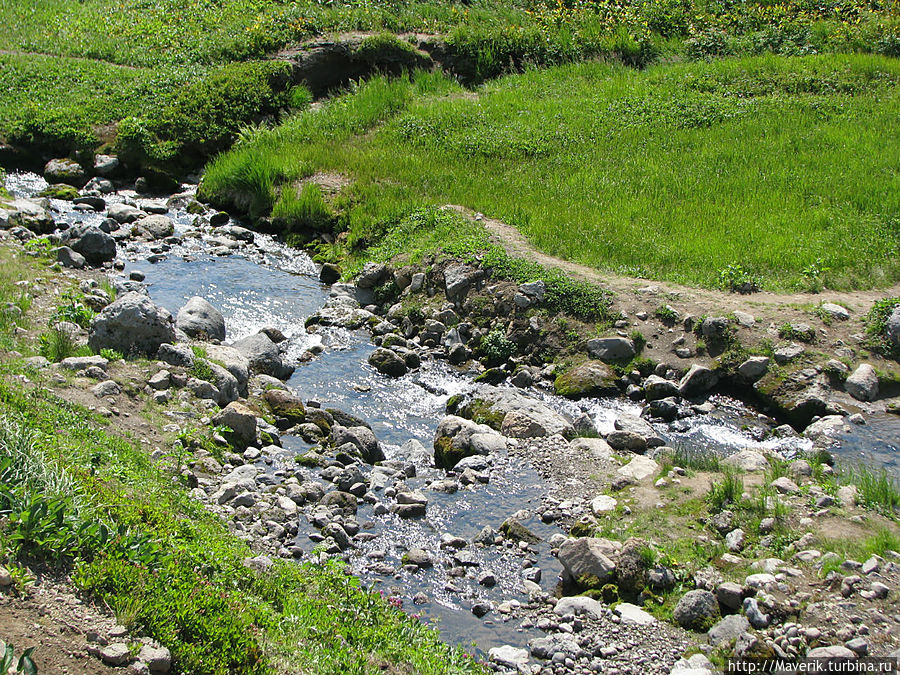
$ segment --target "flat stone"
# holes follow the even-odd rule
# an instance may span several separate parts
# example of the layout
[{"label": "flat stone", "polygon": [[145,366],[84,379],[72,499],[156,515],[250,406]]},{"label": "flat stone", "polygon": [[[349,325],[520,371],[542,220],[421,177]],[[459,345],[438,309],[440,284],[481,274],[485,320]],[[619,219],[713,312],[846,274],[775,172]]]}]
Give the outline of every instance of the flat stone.
[{"label": "flat stone", "polygon": [[633,604],[625,602],[617,605],[614,612],[623,619],[626,623],[632,623],[645,626],[656,623],[655,617],[639,607]]}]

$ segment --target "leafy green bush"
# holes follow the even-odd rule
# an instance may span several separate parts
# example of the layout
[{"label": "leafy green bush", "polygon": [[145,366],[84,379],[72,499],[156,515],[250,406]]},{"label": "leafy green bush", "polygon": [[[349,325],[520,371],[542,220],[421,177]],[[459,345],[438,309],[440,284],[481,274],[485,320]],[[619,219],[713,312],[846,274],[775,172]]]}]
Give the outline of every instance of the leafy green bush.
[{"label": "leafy green bush", "polygon": [[35,646],[23,650],[19,658],[15,659],[15,647],[0,640],[0,673],[14,675],[37,675],[37,669],[31,657],[35,650]]},{"label": "leafy green bush", "polygon": [[877,300],[865,318],[867,343],[872,350],[900,361],[900,346],[896,346],[891,343],[887,335],[887,322],[896,307],[900,306],[900,297],[890,297]]},{"label": "leafy green bush", "polygon": [[714,482],[706,496],[706,500],[709,507],[710,512],[715,513],[721,512],[731,505],[737,505],[741,500],[744,488],[743,480],[732,471],[728,471],[724,475],[722,480]]},{"label": "leafy green bush", "polygon": [[507,339],[503,332],[499,329],[495,329],[483,337],[479,348],[481,353],[486,361],[490,364],[497,365],[501,364],[516,353],[516,345],[511,341]]},{"label": "leafy green bush", "polygon": [[746,293],[751,293],[760,290],[760,286],[758,281],[751,273],[746,270],[739,264],[730,264],[718,272],[718,285],[722,288],[731,292]]},{"label": "leafy green bush", "polygon": [[78,347],[75,339],[71,333],[63,327],[53,326],[47,331],[43,333],[39,336],[39,353],[50,361],[56,363],[73,356],[78,356],[89,355],[90,351],[85,347]]},{"label": "leafy green bush", "polygon": [[287,88],[289,65],[283,62],[268,61],[229,64],[177,89],[168,101],[139,115],[125,118],[119,124],[116,146],[123,159],[134,164],[168,170],[193,166],[204,158],[208,158],[228,147],[241,127],[261,116],[273,114],[288,103]]},{"label": "leafy green bush", "polygon": [[70,292],[68,292],[63,295],[65,302],[57,307],[48,322],[51,326],[60,322],[70,322],[75,324],[82,328],[88,328],[95,315],[94,311],[83,304],[79,296]]}]

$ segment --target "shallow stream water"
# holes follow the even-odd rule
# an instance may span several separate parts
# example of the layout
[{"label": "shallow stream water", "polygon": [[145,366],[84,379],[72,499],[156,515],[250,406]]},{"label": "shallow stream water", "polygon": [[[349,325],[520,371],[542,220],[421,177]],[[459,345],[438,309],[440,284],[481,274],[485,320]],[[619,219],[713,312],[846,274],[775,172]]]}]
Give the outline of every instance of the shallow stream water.
[{"label": "shallow stream water", "polygon": [[[225,316],[229,342],[254,333],[266,325],[280,329],[289,339],[290,355],[297,356],[312,344],[323,344],[325,351],[309,363],[299,365],[287,386],[301,397],[353,413],[369,422],[390,459],[408,439],[417,439],[429,449],[448,397],[473,388],[471,377],[442,362],[425,360],[421,369],[396,380],[380,375],[366,361],[373,348],[366,333],[330,330],[314,335],[307,334],[303,321],[323,305],[329,290],[317,281],[316,268],[306,254],[285,248],[269,236],[259,235],[251,252],[218,257],[208,254],[208,225],[195,235],[194,217],[177,209],[169,212],[185,242],[162,252],[154,245],[129,243],[119,251],[128,271],[143,271],[151,298],[175,314],[188,298],[198,294],[214,304]],[[533,512],[554,489],[525,460],[512,456],[496,458],[490,482],[449,495],[430,491],[426,518],[405,521],[392,514],[375,516],[369,503],[361,505],[357,520],[376,537],[353,550],[349,562],[365,583],[404,599],[404,609],[439,624],[446,640],[483,650],[506,643],[523,646],[532,635],[494,611],[483,621],[469,611],[475,600],[527,600],[521,590],[523,558],[517,551],[496,546],[476,550],[480,570],[494,572],[498,585],[487,589],[471,579],[449,578],[443,564],[411,574],[403,570],[399,560],[406,549],[416,547],[437,554],[441,534],[448,533],[471,540],[485,525],[495,528],[520,509]],[[656,427],[669,445],[726,454],[748,447],[775,449],[790,454],[812,445],[806,439],[754,440],[762,436],[754,430],[767,426],[751,411],[726,397],[717,397],[714,413]],[[881,414],[843,436],[837,454],[848,459],[870,462],[900,476],[897,447],[900,443],[900,419]],[[590,400],[574,403],[536,390],[530,393],[560,411],[591,414],[600,429],[610,428],[617,414],[640,414],[641,406],[622,400]],[[560,529],[531,516],[522,522],[543,539],[534,562],[543,571],[541,584],[546,591],[555,587],[560,567],[545,541]],[[6,185],[18,197],[32,197],[47,184],[35,174],[12,173]],[[100,222],[100,214],[73,211],[71,203],[53,200],[60,222]],[[302,515],[297,543],[309,552],[315,544],[308,535],[316,531]],[[286,460],[310,446],[298,438],[282,437]],[[408,483],[414,489],[441,472],[424,464]],[[278,462],[266,468],[271,481],[279,481]],[[411,598],[422,593],[426,601],[416,606]],[[153,253],[165,255],[158,263],[147,260]],[[317,471],[304,469],[308,478],[316,478]],[[112,195],[106,201],[120,201],[124,197]]]}]

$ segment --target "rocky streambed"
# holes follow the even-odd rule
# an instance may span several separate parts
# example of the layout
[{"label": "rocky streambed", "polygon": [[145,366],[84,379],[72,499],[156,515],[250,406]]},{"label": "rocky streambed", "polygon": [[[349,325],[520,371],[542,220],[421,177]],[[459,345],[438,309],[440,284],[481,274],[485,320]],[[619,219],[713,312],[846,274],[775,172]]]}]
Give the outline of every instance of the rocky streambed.
[{"label": "rocky streambed", "polygon": [[[479,330],[453,315],[458,285],[432,289],[424,275],[409,274],[405,293],[445,294],[448,301],[430,316],[417,318],[374,304],[371,290],[385,270],[369,267],[357,285],[324,285],[312,260],[197,204],[190,188],[166,199],[152,199],[96,181],[76,200],[22,201],[9,233],[24,242],[38,233],[57,233],[60,262],[67,267],[106,266],[119,293],[112,305],[88,281],[84,287],[100,313],[89,333],[97,349],[142,350],[153,360],[144,388],[169,419],[169,434],[212,425],[231,445],[218,459],[205,450],[195,451],[183,473],[195,497],[217,512],[260,553],[246,564],[265,568],[274,556],[304,560],[344,559],[352,572],[410,612],[438,625],[445,639],[473,649],[497,670],[527,672],[669,672],[676,668],[708,668],[706,657],[678,661],[692,644],[722,641],[660,621],[633,602],[613,603],[604,597],[575,595],[584,575],[627,588],[631,566],[645,544],[566,535],[579,524],[608,525],[649,500],[649,510],[665,507],[667,488],[687,488],[692,478],[665,458],[683,452],[725,457],[749,473],[770,467],[769,457],[793,458],[821,447],[849,456],[867,455],[893,468],[900,431],[894,418],[873,414],[864,426],[826,416],[801,435],[725,396],[681,398],[686,381],[665,368],[631,382],[643,395],[565,398],[553,394],[554,369],[525,365],[508,381],[493,385],[468,352]],[[683,609],[684,627],[731,615],[719,632],[744,641],[747,655],[770,643],[786,654],[864,639],[870,629],[846,612],[831,611],[833,631],[789,621],[796,562],[767,559],[735,589],[717,572],[678,583],[697,595]],[[93,379],[97,405],[111,411],[122,392],[105,357],[87,357],[65,365]],[[800,464],[793,475],[814,503],[796,499],[804,518],[829,507]],[[47,186],[37,175],[13,174],[7,184],[17,198],[28,200]],[[675,585],[662,564],[646,563],[641,584],[663,593]],[[850,590],[876,602],[882,581],[860,575]],[[900,561],[880,559],[867,572],[893,585]],[[512,304],[539,302],[540,288],[525,284],[509,296]],[[887,636],[897,617],[880,610]],[[797,484],[782,493],[786,501],[801,493]],[[695,372],[686,380],[688,390],[703,377]],[[790,552],[815,551],[808,540]],[[648,418],[644,410],[655,401],[658,414]],[[833,596],[846,599],[840,581]]]}]

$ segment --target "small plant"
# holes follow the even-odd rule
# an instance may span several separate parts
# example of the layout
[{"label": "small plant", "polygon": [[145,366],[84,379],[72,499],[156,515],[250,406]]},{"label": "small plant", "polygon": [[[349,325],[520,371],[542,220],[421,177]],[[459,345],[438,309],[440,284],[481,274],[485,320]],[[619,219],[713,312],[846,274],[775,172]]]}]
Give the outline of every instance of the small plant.
[{"label": "small plant", "polygon": [[779,326],[778,331],[779,337],[788,340],[798,340],[804,342],[813,342],[815,339],[815,330],[810,326],[803,327],[802,325],[789,322],[784,322]]},{"label": "small plant", "polygon": [[718,272],[718,286],[726,290],[743,294],[747,294],[759,291],[760,287],[758,280],[739,264],[730,264]]},{"label": "small plant", "polygon": [[216,381],[216,376],[210,364],[206,359],[200,358],[196,358],[193,365],[188,371],[190,375],[198,379],[206,381],[214,384]]},{"label": "small plant", "polygon": [[0,640],[0,672],[4,675],[11,674],[20,675],[36,675],[38,671],[31,657],[35,648],[31,647],[23,651],[18,660],[15,657],[15,647]]},{"label": "small plant", "polygon": [[56,326],[39,335],[39,353],[50,361],[56,363],[72,356],[75,356],[79,351],[74,338],[69,331],[62,327]]},{"label": "small plant", "polygon": [[480,349],[483,356],[490,363],[498,364],[504,362],[516,353],[516,345],[505,337],[504,333],[500,329],[495,329],[482,338]]},{"label": "small plant", "polygon": [[[642,332],[638,329],[634,329],[630,331],[629,337],[634,344],[635,350],[638,354],[641,352],[646,344],[646,339]],[[578,335],[579,334],[575,333],[575,339],[577,340]]]},{"label": "small plant", "polygon": [[706,497],[710,512],[715,513],[721,512],[727,507],[731,505],[738,505],[744,490],[743,480],[733,472],[727,471],[722,480],[713,483]]},{"label": "small plant", "polygon": [[678,321],[679,317],[678,312],[668,305],[661,305],[655,309],[654,315],[665,324],[672,325]]},{"label": "small plant", "polygon": [[800,273],[804,280],[803,290],[816,293],[820,292],[824,288],[824,284],[822,280],[822,276],[831,270],[824,263],[824,259],[818,258],[817,260],[801,269]]},{"label": "small plant", "polygon": [[889,317],[900,304],[900,297],[888,297],[875,302],[865,319],[867,340],[868,347],[874,351],[892,358],[900,361],[900,346],[893,344],[887,333]]},{"label": "small plant", "polygon": [[124,355],[116,350],[109,348],[104,348],[100,350],[100,353],[98,354],[109,361],[115,361],[124,359]]},{"label": "small plant", "polygon": [[841,479],[846,484],[855,484],[858,490],[857,502],[866,508],[878,511],[890,516],[894,516],[900,508],[900,486],[894,478],[888,474],[885,469],[875,470],[861,464],[843,472]]}]

